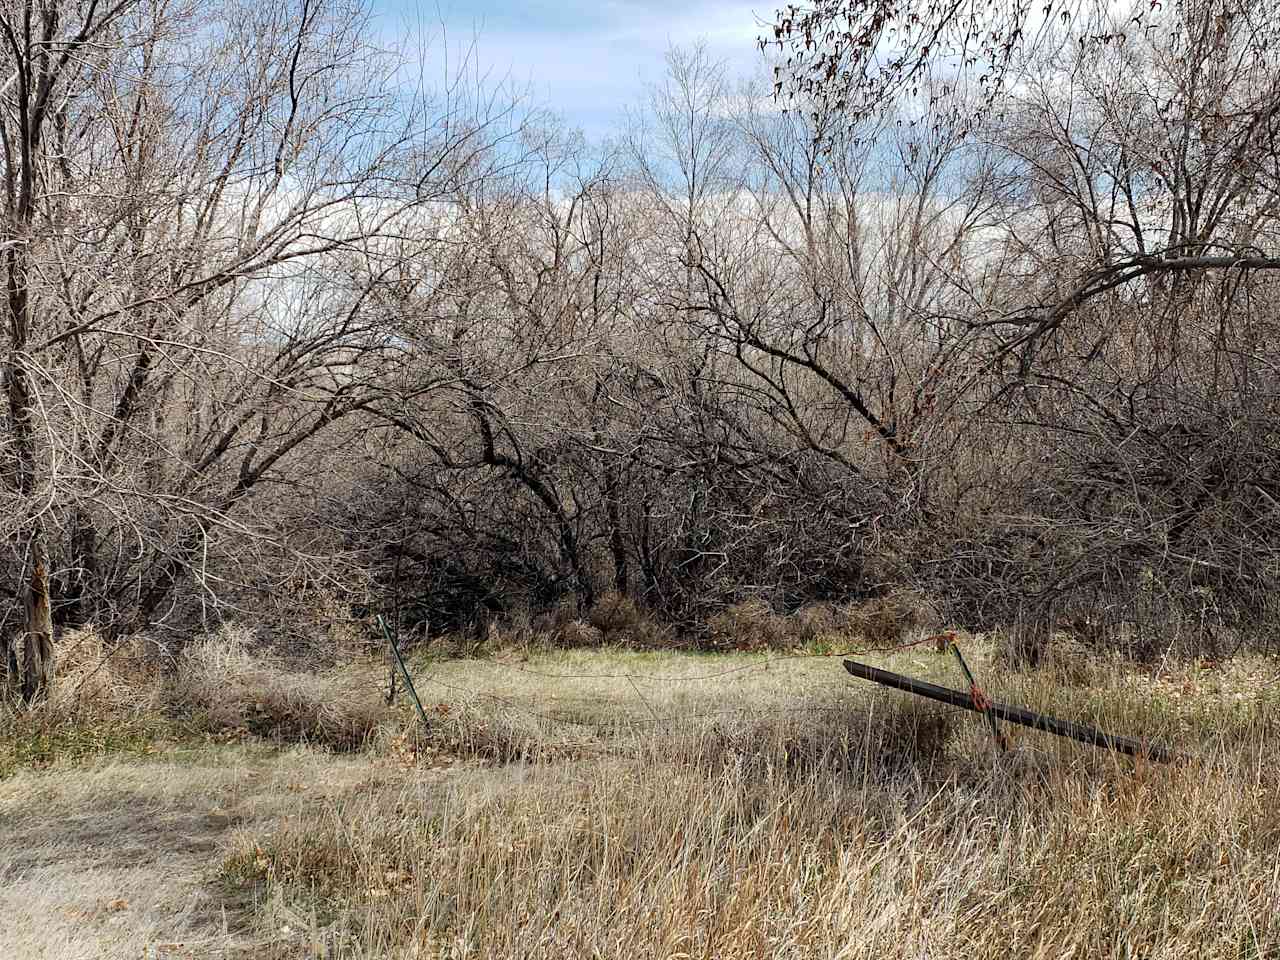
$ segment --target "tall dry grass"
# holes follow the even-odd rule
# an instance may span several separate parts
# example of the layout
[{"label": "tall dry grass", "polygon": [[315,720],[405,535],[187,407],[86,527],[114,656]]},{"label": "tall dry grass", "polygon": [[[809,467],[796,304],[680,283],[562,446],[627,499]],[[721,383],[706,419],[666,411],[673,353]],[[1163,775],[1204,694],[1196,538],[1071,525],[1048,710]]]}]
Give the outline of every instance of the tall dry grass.
[{"label": "tall dry grass", "polygon": [[912,632],[936,622],[936,613],[922,596],[898,590],[883,597],[848,603],[811,603],[790,614],[775,613],[762,599],[749,599],[729,606],[707,620],[706,629],[712,645],[727,649],[772,650],[836,643],[882,646],[900,643]]},{"label": "tall dry grass", "polygon": [[170,741],[252,737],[290,743],[306,743],[341,752],[359,749],[395,714],[381,701],[377,671],[350,665],[315,670],[273,659],[254,647],[249,632],[226,627],[216,633],[196,639],[172,653],[164,653],[139,636],[112,646],[91,629],[68,634],[59,645],[58,681],[48,700],[33,709],[17,711],[0,704],[0,777],[20,767],[108,754],[148,754]]},{"label": "tall dry grass", "polygon": [[[866,702],[814,697],[794,708],[648,725],[635,722],[594,731],[594,752],[556,753],[566,734],[545,722],[524,727],[526,761],[494,766],[445,786],[425,775],[327,807],[320,817],[247,839],[223,864],[227,881],[291,903],[310,920],[308,955],[352,957],[1113,957],[1280,957],[1279,711],[1273,688],[1185,703],[1173,696],[1177,678],[1146,684],[1117,677],[1102,690],[1076,687],[1068,700],[1049,671],[1010,678],[1005,695],[1079,719],[1095,718],[1125,731],[1175,737],[1184,752],[1180,764],[1154,767],[1026,733],[1014,756],[996,757],[981,725],[889,697]],[[458,706],[473,727],[511,715],[475,702]]]},{"label": "tall dry grass", "polygon": [[[369,775],[345,787],[324,783],[321,763],[297,810],[245,825],[217,861],[219,889],[246,910],[260,957],[1095,957],[1280,957],[1280,701],[1271,664],[1167,666],[1162,672],[1136,672],[1118,661],[1049,657],[1037,672],[997,673],[994,645],[969,644],[968,654],[992,696],[1121,733],[1169,741],[1182,753],[1179,764],[1154,767],[1020,730],[1014,755],[998,756],[977,719],[852,683],[834,658],[563,650],[500,660],[414,663],[429,722],[425,728],[382,705],[373,666],[309,672],[259,656],[245,635],[224,634],[195,643],[162,668],[143,650],[122,650],[103,665],[100,646],[87,636],[64,668],[93,699],[58,696],[39,713],[53,729],[90,719],[110,732],[181,715],[201,729],[307,742],[338,749],[371,748],[342,762],[368,765]],[[949,659],[911,647],[885,665],[945,682],[955,668]]]},{"label": "tall dry grass", "polygon": [[227,628],[185,646],[178,657],[165,694],[174,710],[195,712],[209,729],[233,733],[238,731],[288,742],[309,743],[340,751],[358,750],[391,713],[381,698],[376,676],[367,670],[333,667],[315,671],[277,661],[252,648],[252,638],[246,632]]}]

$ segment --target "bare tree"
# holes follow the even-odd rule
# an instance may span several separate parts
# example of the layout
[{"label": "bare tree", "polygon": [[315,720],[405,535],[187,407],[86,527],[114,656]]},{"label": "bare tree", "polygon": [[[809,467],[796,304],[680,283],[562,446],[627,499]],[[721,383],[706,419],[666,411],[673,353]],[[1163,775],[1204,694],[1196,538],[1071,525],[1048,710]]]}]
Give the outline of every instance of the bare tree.
[{"label": "bare tree", "polygon": [[[435,102],[413,101],[383,85],[393,66],[366,41],[361,12],[320,0],[209,9],[162,3],[11,5],[0,22],[18,71],[5,87],[3,121],[7,199],[4,246],[9,295],[7,474],[13,502],[11,546],[23,570],[24,640],[4,639],[10,685],[22,700],[36,699],[52,678],[52,587],[61,587],[63,615],[123,631],[140,629],[163,617],[178,583],[206,569],[216,529],[251,539],[267,535],[232,516],[254,488],[279,479],[291,456],[384,393],[380,379],[398,353],[367,305],[395,271],[384,240],[459,178],[473,176],[474,145],[488,137],[485,104],[467,103],[460,78]],[[50,570],[52,530],[66,536],[64,567]]]},{"label": "bare tree", "polygon": [[1264,606],[1269,531],[1274,528],[1275,445],[1259,417],[1276,387],[1267,339],[1275,268],[1274,163],[1269,130],[1277,101],[1274,74],[1260,45],[1267,18],[1229,3],[1191,11],[1142,42],[1073,48],[1042,59],[1040,74],[1009,99],[1003,120],[988,122],[985,134],[1004,156],[1005,266],[1012,284],[992,289],[979,321],[991,355],[1005,371],[995,427],[1027,453],[1022,462],[1039,467],[1020,514],[1042,517],[1033,536],[1036,604],[1066,603],[1125,620],[1144,583],[1163,582],[1173,596],[1201,606],[1211,596],[1216,621],[1258,617]]},{"label": "bare tree", "polygon": [[0,13],[0,32],[13,71],[2,80],[4,100],[0,131],[4,152],[4,221],[0,241],[5,279],[8,347],[4,369],[9,447],[6,481],[26,513],[11,543],[21,562],[19,600],[24,609],[22,642],[6,636],[3,641],[7,685],[20,699],[28,703],[43,696],[53,676],[53,629],[49,597],[49,561],[46,531],[50,494],[43,488],[41,372],[34,358],[43,324],[41,297],[38,292],[39,242],[44,231],[44,200],[51,192],[49,178],[55,174],[53,131],[63,114],[68,85],[83,71],[83,54],[94,49],[134,4],[126,0],[112,5],[93,3],[73,11],[49,4],[6,5]]}]

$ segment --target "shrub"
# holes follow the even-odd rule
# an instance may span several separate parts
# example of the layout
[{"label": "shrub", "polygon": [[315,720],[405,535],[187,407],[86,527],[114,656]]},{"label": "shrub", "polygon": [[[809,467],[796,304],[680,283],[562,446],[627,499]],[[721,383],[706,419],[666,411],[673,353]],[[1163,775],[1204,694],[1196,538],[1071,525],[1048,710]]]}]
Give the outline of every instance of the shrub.
[{"label": "shrub", "polygon": [[791,646],[795,640],[786,618],[774,614],[767,603],[756,598],[736,603],[710,618],[707,624],[709,637],[713,646],[753,650],[781,648]]},{"label": "shrub", "polygon": [[895,644],[912,631],[936,624],[938,620],[937,614],[926,600],[918,594],[907,591],[893,591],[883,596],[843,607],[841,621],[844,630],[876,645]]},{"label": "shrub", "polygon": [[671,630],[655,621],[650,614],[633,599],[625,595],[610,591],[602,596],[588,613],[587,622],[597,630],[605,643],[627,643],[642,647],[669,646],[672,640]]},{"label": "shrub", "polygon": [[217,732],[242,732],[278,740],[307,742],[342,751],[358,749],[389,713],[374,684],[346,673],[307,673],[288,669],[270,658],[250,652],[251,635],[241,629],[225,628],[218,633],[189,644],[177,658],[177,676],[167,690],[173,709],[198,711],[206,724]]}]

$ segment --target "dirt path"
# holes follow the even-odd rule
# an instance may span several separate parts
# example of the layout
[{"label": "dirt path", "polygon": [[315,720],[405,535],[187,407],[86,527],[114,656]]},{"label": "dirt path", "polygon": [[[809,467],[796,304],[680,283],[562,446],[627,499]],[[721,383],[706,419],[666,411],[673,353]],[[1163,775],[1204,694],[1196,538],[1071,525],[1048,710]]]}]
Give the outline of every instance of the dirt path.
[{"label": "dirt path", "polygon": [[228,748],[202,753],[196,761],[112,762],[88,768],[24,772],[0,783],[0,956],[10,960],[59,960],[233,958],[253,956],[264,944],[262,933],[245,925],[243,905],[228,899],[213,881],[226,849],[239,830],[258,829],[374,778],[384,779],[389,771],[366,756],[340,757],[299,749],[273,755]]}]

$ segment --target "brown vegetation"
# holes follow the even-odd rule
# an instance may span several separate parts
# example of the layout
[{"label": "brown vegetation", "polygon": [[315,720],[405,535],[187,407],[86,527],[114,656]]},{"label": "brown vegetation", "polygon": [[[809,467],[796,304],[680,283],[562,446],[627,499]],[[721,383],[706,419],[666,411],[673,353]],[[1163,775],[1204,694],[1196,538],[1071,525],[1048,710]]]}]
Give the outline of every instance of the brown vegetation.
[{"label": "brown vegetation", "polygon": [[[875,112],[859,113],[818,85],[804,110],[770,110],[765,87],[737,86],[703,49],[671,52],[668,77],[644,105],[645,134],[596,150],[537,113],[445,75],[436,98],[388,99],[370,78],[398,70],[364,35],[358,12],[325,1],[277,18],[245,7],[200,11],[129,2],[83,13],[92,19],[43,82],[3,82],[4,251],[7,411],[1,430],[0,654],[8,697],[32,703],[47,693],[59,654],[52,634],[90,624],[114,641],[142,631],[175,650],[185,637],[244,620],[297,644],[319,604],[358,633],[382,613],[406,639],[453,637],[465,651],[496,623],[500,645],[537,635],[561,645],[710,643],[776,648],[838,634],[888,645],[911,623],[899,600],[973,630],[1008,628],[1012,654],[1033,663],[1054,633],[1070,625],[1089,644],[1152,660],[1167,653],[1220,655],[1274,635],[1277,558],[1276,334],[1274,152],[1266,136],[1280,73],[1264,40],[1275,13],[1230,0],[1186,10],[1117,45],[1100,9],[1005,61],[1018,78],[966,107],[964,90],[923,85],[934,111],[925,123],[888,123],[904,105],[887,86]],[[14,37],[58,23],[59,2],[28,18],[20,1],[0,10]],[[44,63],[23,53],[16,79]],[[1169,157],[1195,158],[1173,177]]]},{"label": "brown vegetation", "polygon": [[[62,956],[151,949],[139,936],[77,941],[75,925],[41,926],[77,863],[100,882],[148,884],[147,843],[114,836],[152,808],[198,826],[200,788],[182,779],[184,756],[240,757],[259,775],[286,754],[312,758],[308,802],[226,839],[221,825],[177,849],[177,829],[142,827],[208,899],[208,862],[239,923],[253,956],[1280,957],[1276,678],[1248,658],[1280,650],[1280,179],[1274,131],[1280,100],[1280,6],[1225,0],[1057,5],[1030,37],[1027,4],[835,3],[789,6],[770,43],[795,54],[769,80],[735,83],[703,47],[670,51],[667,75],[617,142],[596,145],[485,81],[468,57],[435,80],[380,40],[358,1],[0,3],[0,880],[0,950]],[[924,644],[944,626],[963,638],[993,696],[1179,746],[1187,762],[1160,770],[1041,739],[997,759],[977,723],[851,688],[830,654],[896,655],[915,673],[939,669]],[[428,721],[386,702],[380,621],[388,623],[418,674]],[[97,931],[124,917],[130,895],[96,896],[72,915]],[[182,802],[155,793],[136,769],[159,770]],[[65,819],[87,842],[85,858],[53,829]],[[369,777],[327,789],[324,765]],[[228,781],[203,764],[195,773],[238,804]],[[903,54],[875,63],[890,35]]]},{"label": "brown vegetation", "polygon": [[[502,756],[518,765],[459,777],[441,797],[415,781],[384,784],[354,804],[332,805],[316,820],[245,836],[222,865],[228,883],[284,898],[296,915],[314,918],[307,936],[340,956],[419,950],[431,955],[516,957],[601,955],[802,956],[1057,956],[1064,949],[1100,956],[1268,956],[1280,947],[1273,865],[1280,843],[1270,812],[1280,787],[1272,771],[1277,715],[1274,690],[1252,687],[1234,669],[1212,679],[1195,678],[1196,698],[1172,693],[1190,681],[1120,683],[1063,696],[1049,672],[1009,678],[1008,698],[1081,716],[1102,707],[1109,723],[1178,736],[1190,759],[1171,768],[1132,763],[1032,734],[1008,757],[996,758],[981,726],[892,697],[838,702],[777,700],[761,671],[745,680],[754,716],[697,720],[695,711],[662,729],[622,725],[587,751],[566,752],[576,735],[553,723],[526,729],[531,742]],[[493,712],[510,717],[546,704],[558,685],[532,678]],[[646,688],[659,714],[688,703],[675,679],[667,688]],[[622,665],[595,654],[559,671],[613,675]],[[610,697],[628,698],[627,684],[613,679]],[[726,692],[718,689],[701,701],[709,707]],[[537,668],[555,674],[555,660]],[[673,662],[653,666],[671,675]]]},{"label": "brown vegetation", "polygon": [[[980,722],[848,681],[833,657],[557,649],[541,640],[490,659],[414,662],[430,722],[424,728],[403,705],[388,711],[378,698],[381,672],[360,662],[312,676],[247,653],[245,637],[225,633],[193,643],[183,661],[159,671],[145,651],[125,649],[103,663],[101,640],[86,633],[68,643],[67,674],[97,693],[78,707],[58,699],[6,726],[0,751],[0,808],[10,833],[0,837],[0,871],[41,850],[43,889],[9,905],[0,943],[27,957],[39,942],[32,912],[69,903],[79,925],[42,927],[70,956],[98,945],[170,943],[183,930],[197,958],[228,944],[253,957],[361,957],[406,953],[496,957],[660,954],[850,956],[1055,955],[1065,945],[1095,955],[1268,956],[1280,947],[1274,867],[1280,844],[1271,813],[1280,795],[1275,754],[1280,708],[1265,660],[1169,666],[1158,676],[1078,651],[1064,662],[1090,669],[1065,688],[1053,654],[1032,673],[1002,670],[994,642],[961,640],[993,696],[1128,733],[1176,741],[1185,761],[1167,769],[1017,730],[1015,752],[999,757]],[[895,655],[889,666],[944,681],[955,670],[951,658],[918,646]],[[45,794],[48,813],[76,804],[79,847],[59,843],[32,804]],[[108,829],[144,793],[154,830]],[[116,852],[131,836],[149,846],[125,875]],[[196,899],[198,913],[171,912],[174,889]],[[173,706],[198,700],[202,709],[180,722]]]}]

